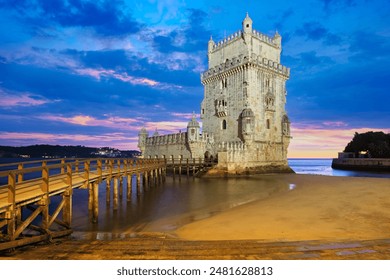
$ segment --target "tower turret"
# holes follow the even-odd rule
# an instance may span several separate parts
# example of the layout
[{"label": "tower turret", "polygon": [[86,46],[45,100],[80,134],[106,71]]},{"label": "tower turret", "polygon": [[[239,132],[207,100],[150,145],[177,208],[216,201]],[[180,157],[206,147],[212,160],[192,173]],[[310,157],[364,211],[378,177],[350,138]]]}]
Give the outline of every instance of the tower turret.
[{"label": "tower turret", "polygon": [[246,15],[246,16],[242,23],[242,29],[244,33],[246,33],[251,34],[252,32],[252,25],[253,21],[252,20],[249,16],[247,12]]},{"label": "tower turret", "polygon": [[254,129],[254,122],[255,116],[252,110],[248,107],[247,107],[242,111],[241,116],[241,131],[242,137],[245,142],[251,141],[253,139]]},{"label": "tower turret", "polygon": [[200,132],[200,127],[199,123],[196,119],[195,113],[193,113],[192,119],[188,122],[187,129],[188,141],[190,142],[197,141],[199,140]]},{"label": "tower turret", "polygon": [[280,34],[279,35],[278,31],[276,31],[274,37],[273,36],[273,41],[276,43],[279,48],[281,48],[281,44],[282,38]]},{"label": "tower turret", "polygon": [[138,142],[138,146],[142,154],[142,158],[144,156],[144,152],[146,147],[146,139],[148,138],[149,134],[145,128],[142,128],[139,133],[138,135],[139,137]]},{"label": "tower turret", "polygon": [[215,43],[212,38],[212,36],[210,36],[210,40],[208,42],[208,53],[212,52],[213,48],[215,47]]}]

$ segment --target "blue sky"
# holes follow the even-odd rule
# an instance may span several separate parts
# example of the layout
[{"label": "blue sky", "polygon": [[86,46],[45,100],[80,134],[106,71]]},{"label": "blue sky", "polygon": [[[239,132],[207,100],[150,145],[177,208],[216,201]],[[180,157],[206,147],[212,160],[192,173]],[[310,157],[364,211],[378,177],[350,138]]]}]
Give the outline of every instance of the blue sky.
[{"label": "blue sky", "polygon": [[390,133],[390,0],[235,1],[210,0],[206,1],[164,0],[137,1],[27,0],[0,0],[0,145],[58,144],[63,145],[108,146],[124,149],[136,149],[138,130],[144,126],[152,133],[156,128],[163,134],[185,129],[193,111],[199,113],[203,92],[199,74],[207,68],[207,42],[211,35],[217,41],[239,30],[246,13],[252,18],[254,29],[272,36],[276,30],[282,35],[282,63],[291,69],[290,79],[287,83],[287,109],[292,125],[293,138],[289,151],[290,157],[332,157],[350,141],[355,131],[381,130]]}]

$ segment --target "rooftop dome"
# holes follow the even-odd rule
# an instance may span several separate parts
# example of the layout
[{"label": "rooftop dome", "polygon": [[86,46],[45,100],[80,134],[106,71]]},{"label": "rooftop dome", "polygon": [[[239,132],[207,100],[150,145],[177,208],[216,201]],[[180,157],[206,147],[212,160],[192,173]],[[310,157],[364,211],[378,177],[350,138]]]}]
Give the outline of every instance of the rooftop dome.
[{"label": "rooftop dome", "polygon": [[187,127],[200,127],[199,123],[196,119],[195,113],[193,113],[192,119],[189,121]]},{"label": "rooftop dome", "polygon": [[145,127],[144,127],[140,130],[139,135],[148,135],[149,134],[146,129]]}]

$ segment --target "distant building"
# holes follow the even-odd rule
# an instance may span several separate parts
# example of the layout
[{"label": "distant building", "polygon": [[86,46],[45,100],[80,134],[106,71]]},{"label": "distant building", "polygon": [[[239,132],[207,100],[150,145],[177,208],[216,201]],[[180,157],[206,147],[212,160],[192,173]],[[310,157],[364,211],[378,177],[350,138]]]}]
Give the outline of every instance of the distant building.
[{"label": "distant building", "polygon": [[201,74],[201,81],[204,86],[204,97],[202,102],[200,115],[203,123],[202,131],[194,114],[187,126],[187,131],[168,135],[158,135],[157,131],[150,137],[148,132],[144,128],[140,131],[138,145],[144,158],[169,158],[180,159],[204,157],[218,159],[217,170],[229,173],[281,171],[290,171],[287,162],[287,150],[290,140],[290,122],[285,109],[287,91],[285,85],[290,73],[290,69],[280,64],[281,44],[281,36],[276,32],[272,38],[253,30],[251,18],[247,15],[243,21],[241,30],[216,43],[211,38],[208,43],[208,70]]}]

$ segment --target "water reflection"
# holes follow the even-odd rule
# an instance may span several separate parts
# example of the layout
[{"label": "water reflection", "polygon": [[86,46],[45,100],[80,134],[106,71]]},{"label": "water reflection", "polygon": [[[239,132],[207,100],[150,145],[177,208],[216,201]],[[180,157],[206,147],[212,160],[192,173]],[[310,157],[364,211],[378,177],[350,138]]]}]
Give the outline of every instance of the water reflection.
[{"label": "water reflection", "polygon": [[118,209],[113,211],[112,192],[110,204],[106,204],[106,184],[104,181],[99,187],[99,220],[97,224],[89,223],[88,202],[88,190],[74,190],[73,228],[75,231],[86,232],[115,233],[149,231],[171,231],[184,224],[209,217],[224,210],[266,198],[277,193],[288,191],[292,187],[283,180],[279,180],[276,176],[261,176],[256,177],[220,179],[203,179],[188,177],[184,177],[180,180],[167,177],[165,184],[158,187],[153,187],[137,196],[136,191],[135,180],[133,180],[131,201],[126,201],[126,180],[123,181],[123,196],[118,203]]}]

